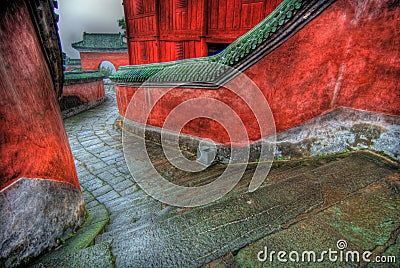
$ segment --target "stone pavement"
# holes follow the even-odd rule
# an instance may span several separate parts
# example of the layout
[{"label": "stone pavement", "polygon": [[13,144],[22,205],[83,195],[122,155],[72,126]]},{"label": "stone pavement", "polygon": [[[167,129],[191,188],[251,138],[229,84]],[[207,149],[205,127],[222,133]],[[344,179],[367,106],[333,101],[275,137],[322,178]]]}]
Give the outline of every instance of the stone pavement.
[{"label": "stone pavement", "polygon": [[[336,261],[331,263],[327,255],[321,262],[317,262],[323,252],[330,248],[346,255],[346,251],[373,252],[372,260],[375,256],[393,256],[398,259],[387,267],[400,267],[400,180],[398,164],[378,155],[368,152],[348,153],[294,161],[275,161],[267,180],[260,189],[252,193],[246,191],[255,165],[249,165],[243,179],[233,191],[218,201],[202,207],[192,208],[180,208],[164,205],[148,196],[139,188],[130,174],[125,162],[121,142],[121,133],[116,126],[118,115],[113,86],[106,86],[107,101],[98,107],[65,120],[65,125],[68,133],[89,215],[85,225],[74,234],[60,239],[61,246],[36,261],[35,267],[218,267],[305,266],[309,263],[301,261],[303,251],[316,251],[316,262],[308,256],[313,267],[382,266],[376,263]],[[149,142],[147,147],[156,169],[164,176],[182,185],[200,185],[212,181],[224,171],[226,166],[217,164],[198,174],[185,173],[171,166],[163,156],[160,146]],[[289,261],[289,252],[300,251],[299,262]],[[277,251],[285,251],[287,263],[278,260]],[[339,240],[347,246],[340,251],[337,244]],[[272,251],[276,252],[271,263],[269,258]],[[296,260],[296,255],[291,254],[292,259]]]}]

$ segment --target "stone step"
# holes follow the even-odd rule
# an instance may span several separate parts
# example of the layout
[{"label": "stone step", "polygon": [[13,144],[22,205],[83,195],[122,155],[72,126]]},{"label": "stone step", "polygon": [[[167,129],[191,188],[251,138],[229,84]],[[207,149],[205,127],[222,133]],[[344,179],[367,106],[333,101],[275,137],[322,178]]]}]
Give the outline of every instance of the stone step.
[{"label": "stone step", "polygon": [[[122,267],[130,263],[135,263],[141,266],[146,264],[157,266],[161,260],[163,267],[175,266],[175,261],[179,259],[185,267],[197,266],[212,260],[223,255],[228,251],[236,250],[267,234],[280,229],[283,223],[322,204],[322,198],[319,192],[319,185],[301,175],[285,181],[262,189],[258,191],[203,207],[189,210],[181,215],[157,222],[145,228],[126,233],[122,233],[113,239],[112,246],[116,256],[116,265]],[[295,185],[294,190],[289,193],[285,190],[292,185]]]},{"label": "stone step", "polygon": [[128,207],[124,210],[117,214],[112,214],[112,218],[110,223],[107,227],[107,231],[109,231],[117,228],[120,226],[124,227],[125,225],[130,223],[134,223],[140,220],[148,219],[152,219],[156,213],[162,210],[162,203],[155,201],[151,204],[144,204],[143,206],[135,207],[137,206],[132,207]]},{"label": "stone step", "polygon": [[[318,213],[314,217],[306,219],[296,223],[284,230],[267,236],[241,249],[236,255],[231,257],[231,265],[235,267],[261,267],[262,264],[266,266],[271,263],[267,256],[264,263],[259,262],[255,256],[266,247],[270,251],[300,252],[305,250],[320,253],[329,249],[338,250],[337,242],[342,241],[347,246],[344,252],[358,252],[360,257],[367,250],[372,252],[377,256],[399,256],[398,252],[400,238],[398,230],[400,223],[400,196],[398,191],[400,184],[400,172],[386,177],[362,189],[353,195],[338,203]],[[361,267],[356,261],[340,262],[340,267]],[[330,267],[335,264],[326,256],[318,267]],[[371,262],[367,267],[382,267]],[[387,267],[396,267],[395,263],[386,263]],[[318,254],[318,259],[322,256]],[[275,255],[275,263],[277,260]]]}]

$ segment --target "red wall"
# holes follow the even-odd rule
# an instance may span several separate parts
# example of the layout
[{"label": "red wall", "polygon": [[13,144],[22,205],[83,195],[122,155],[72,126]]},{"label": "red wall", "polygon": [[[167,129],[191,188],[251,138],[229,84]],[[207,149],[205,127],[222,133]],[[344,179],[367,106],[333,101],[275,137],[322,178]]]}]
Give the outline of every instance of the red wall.
[{"label": "red wall", "polygon": [[[268,101],[274,116],[278,132],[286,130],[324,113],[340,107],[346,107],[393,115],[400,115],[400,36],[398,32],[400,17],[399,7],[390,7],[390,1],[377,1],[357,4],[349,0],[339,0],[285,43],[244,72],[248,76],[257,84]],[[171,90],[154,108],[148,121],[150,125],[161,127],[166,117],[175,106],[187,100],[202,97],[214,98],[225,102],[240,115],[245,124],[252,141],[259,139],[260,135],[254,120],[248,113],[248,109],[239,98],[224,88],[217,90],[195,89],[180,89]],[[215,141],[225,144],[229,144],[226,134],[216,123],[206,119],[201,119],[188,125],[182,132],[204,138],[211,138]],[[140,109],[134,110],[132,114],[125,115],[126,108],[136,88],[117,86],[117,98],[120,114],[134,120],[140,117]],[[147,95],[148,99],[153,99],[167,89],[149,89]],[[235,79],[229,83],[236,83]]]},{"label": "red wall", "polygon": [[78,68],[81,68],[80,64],[79,66],[77,65],[74,66],[66,66],[65,71],[66,72],[71,71]]},{"label": "red wall", "polygon": [[398,32],[400,17],[399,6],[393,9],[389,7],[391,1],[372,1],[364,3],[356,4],[349,0],[340,0],[279,48],[245,72],[264,91],[276,118],[278,129],[285,130],[327,111],[340,107],[347,107],[381,113],[396,115],[400,115],[400,36]]},{"label": "red wall", "polygon": [[73,160],[50,73],[32,22],[27,8],[24,1],[22,5],[2,17],[0,37],[0,89],[0,191],[20,178],[36,178],[65,182],[75,185],[79,190],[79,184]]},{"label": "red wall", "polygon": [[83,102],[88,102],[97,100],[102,98],[105,96],[104,85],[102,80],[97,80],[99,81],[95,81],[86,83],[68,84],[64,85],[63,90],[63,96],[76,96],[80,98]]},{"label": "red wall", "polygon": [[128,53],[111,53],[89,52],[80,52],[81,63],[83,71],[84,70],[99,70],[99,65],[104,61],[109,61],[114,65],[117,70],[119,68],[117,67],[128,65]]}]

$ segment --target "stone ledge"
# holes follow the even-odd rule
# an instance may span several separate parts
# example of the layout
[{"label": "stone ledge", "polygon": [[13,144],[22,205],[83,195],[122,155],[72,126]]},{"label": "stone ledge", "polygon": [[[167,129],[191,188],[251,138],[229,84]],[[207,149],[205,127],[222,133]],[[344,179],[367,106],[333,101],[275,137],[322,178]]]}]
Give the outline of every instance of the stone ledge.
[{"label": "stone ledge", "polygon": [[106,243],[101,243],[85,249],[75,252],[65,253],[65,255],[58,255],[53,258],[49,259],[44,262],[41,262],[31,267],[39,268],[48,267],[68,267],[73,268],[90,267],[103,268],[113,267],[113,259],[110,244]]},{"label": "stone ledge", "polygon": [[291,129],[277,134],[277,149],[275,153],[278,157],[289,158],[298,158],[315,156],[354,150],[367,149],[378,152],[382,152],[395,159],[400,161],[400,145],[398,141],[398,134],[400,131],[400,117],[347,108],[339,108],[322,115],[321,115]]}]

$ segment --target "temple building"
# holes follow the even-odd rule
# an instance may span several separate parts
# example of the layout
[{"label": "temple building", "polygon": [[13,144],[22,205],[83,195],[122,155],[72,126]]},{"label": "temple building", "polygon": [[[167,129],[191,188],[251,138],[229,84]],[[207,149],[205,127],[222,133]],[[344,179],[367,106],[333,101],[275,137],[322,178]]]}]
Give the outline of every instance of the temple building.
[{"label": "temple building", "polygon": [[[289,0],[123,0],[127,25],[127,39],[121,34],[84,33],[83,40],[72,45],[80,52],[82,69],[64,72],[61,48],[57,27],[56,0],[2,0],[0,7],[0,267],[253,267],[286,264],[286,260],[268,258],[267,252],[303,252],[295,259],[289,258],[294,265],[321,262],[321,267],[329,266],[328,260],[311,253],[334,249],[346,256],[346,261],[330,260],[333,265],[363,266],[374,260],[387,260],[387,265],[395,266],[399,255],[400,175],[400,90],[400,2],[396,0],[357,1],[351,0],[327,0],[313,1]],[[106,81],[98,68],[107,60],[119,68]],[[64,121],[63,116],[67,117],[100,104],[97,108]],[[369,254],[370,260],[355,258]]]},{"label": "temple building", "polygon": [[80,52],[81,65],[83,70],[99,70],[100,64],[104,61],[109,61],[114,65],[117,70],[119,66],[128,65],[128,54],[127,45],[124,38],[122,34],[118,33],[89,33],[83,32],[83,40],[72,44],[72,47]]},{"label": "temple building", "polygon": [[220,1],[212,0],[123,0],[126,23],[130,64],[141,64],[207,56],[219,52],[240,36],[253,27],[274,10],[281,0],[226,0]]}]

